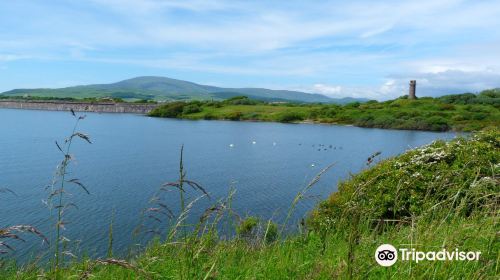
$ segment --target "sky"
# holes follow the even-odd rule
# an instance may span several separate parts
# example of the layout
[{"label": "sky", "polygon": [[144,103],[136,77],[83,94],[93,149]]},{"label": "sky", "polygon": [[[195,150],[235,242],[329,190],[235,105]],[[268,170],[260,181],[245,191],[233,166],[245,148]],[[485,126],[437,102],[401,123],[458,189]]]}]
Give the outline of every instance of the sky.
[{"label": "sky", "polygon": [[166,0],[18,0],[14,1],[0,1],[0,92],[18,88],[62,87],[85,84],[110,83],[138,76],[164,76],[204,84],[228,87],[259,87],[294,90],[324,94],[331,97],[360,97],[382,100],[394,98],[407,93],[409,79],[417,79],[417,96],[428,96],[479,91],[500,86],[500,1],[479,0],[469,1],[450,0],[388,1],[310,1]]}]

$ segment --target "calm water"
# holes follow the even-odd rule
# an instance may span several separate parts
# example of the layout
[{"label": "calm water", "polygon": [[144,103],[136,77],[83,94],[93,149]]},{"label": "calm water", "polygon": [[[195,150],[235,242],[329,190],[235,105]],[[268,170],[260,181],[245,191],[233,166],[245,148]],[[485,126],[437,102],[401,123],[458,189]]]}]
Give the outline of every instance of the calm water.
[{"label": "calm water", "polygon": [[[127,114],[92,114],[81,123],[79,131],[89,134],[93,142],[92,146],[81,141],[74,142],[73,153],[76,159],[70,178],[79,178],[91,192],[89,196],[72,186],[71,199],[80,207],[69,211],[67,228],[64,233],[71,241],[80,243],[74,252],[84,252],[94,255],[104,255],[107,245],[107,234],[112,212],[115,208],[114,228],[115,251],[123,254],[131,244],[131,232],[139,223],[141,210],[147,207],[150,199],[162,183],[177,180],[180,148],[184,143],[186,176],[202,184],[212,196],[212,201],[201,201],[192,213],[193,219],[218,198],[226,196],[232,186],[237,190],[233,201],[234,209],[241,215],[256,215],[266,218],[282,219],[297,192],[323,168],[333,162],[337,163],[309,193],[312,197],[298,205],[295,219],[302,217],[320,199],[335,191],[337,182],[366,167],[366,159],[376,151],[381,151],[384,158],[398,154],[408,149],[429,143],[436,139],[451,139],[454,133],[440,133],[371,129],[343,126],[213,121],[189,121],[152,118]],[[49,196],[44,187],[50,184],[57,164],[61,161],[61,155],[53,141],[63,142],[74,126],[74,119],[68,112],[31,111],[0,109],[0,186],[12,189],[18,195],[0,194],[0,227],[17,224],[32,224],[47,233],[49,212],[41,201]],[[30,240],[24,244],[14,242],[17,257],[44,251],[45,247],[37,240]],[[177,194],[171,192],[168,204],[175,205]],[[150,227],[155,223],[148,221]]]}]

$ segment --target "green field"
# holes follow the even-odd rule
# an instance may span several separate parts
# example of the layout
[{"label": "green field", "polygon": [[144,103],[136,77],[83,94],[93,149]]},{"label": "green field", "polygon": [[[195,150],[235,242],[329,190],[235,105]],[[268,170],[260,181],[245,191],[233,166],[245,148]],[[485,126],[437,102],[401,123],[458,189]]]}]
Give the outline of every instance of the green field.
[{"label": "green field", "polygon": [[206,101],[174,102],[163,105],[151,112],[150,116],[191,119],[250,121],[299,122],[314,122],[332,124],[347,124],[364,127],[421,130],[442,131],[450,130],[461,131],[473,131],[492,126],[498,126],[500,122],[500,89],[484,91],[478,95],[470,94],[450,95],[437,98],[425,97],[414,100],[410,100],[405,97],[383,102],[371,101],[364,103],[356,102],[344,105],[324,104],[269,103],[250,99],[245,97],[236,97],[223,101]]}]

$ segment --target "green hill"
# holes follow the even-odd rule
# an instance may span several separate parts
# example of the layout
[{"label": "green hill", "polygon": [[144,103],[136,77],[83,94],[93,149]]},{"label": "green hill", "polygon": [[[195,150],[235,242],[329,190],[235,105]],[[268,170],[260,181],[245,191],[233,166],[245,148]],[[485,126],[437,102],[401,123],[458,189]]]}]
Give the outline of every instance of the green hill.
[{"label": "green hill", "polygon": [[313,102],[345,104],[354,101],[368,101],[363,99],[344,98],[340,99],[335,99],[319,94],[311,94],[297,91],[279,90],[273,90],[261,88],[225,88],[198,84],[186,81],[163,77],[143,76],[109,84],[103,84],[87,85],[53,89],[16,89],[2,93],[1,95],[8,96],[22,96],[53,97],[62,98],[66,97],[77,98],[99,98],[106,97],[128,99],[141,99],[161,101],[182,100],[220,100],[241,95],[245,95],[253,99],[265,101],[285,101],[313,103]]}]

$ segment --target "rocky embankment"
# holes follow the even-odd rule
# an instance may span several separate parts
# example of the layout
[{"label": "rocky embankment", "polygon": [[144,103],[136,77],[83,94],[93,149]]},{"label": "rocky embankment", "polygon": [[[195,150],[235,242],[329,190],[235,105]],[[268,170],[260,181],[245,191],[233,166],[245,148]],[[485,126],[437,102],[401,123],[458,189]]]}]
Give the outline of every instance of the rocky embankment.
[{"label": "rocky embankment", "polygon": [[23,109],[43,110],[64,111],[70,111],[71,109],[75,111],[88,112],[120,113],[127,113],[146,114],[158,106],[158,104],[148,104],[126,103],[102,102],[92,102],[64,101],[54,101],[24,100],[0,100],[0,108]]}]

